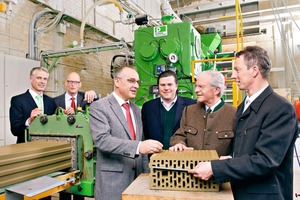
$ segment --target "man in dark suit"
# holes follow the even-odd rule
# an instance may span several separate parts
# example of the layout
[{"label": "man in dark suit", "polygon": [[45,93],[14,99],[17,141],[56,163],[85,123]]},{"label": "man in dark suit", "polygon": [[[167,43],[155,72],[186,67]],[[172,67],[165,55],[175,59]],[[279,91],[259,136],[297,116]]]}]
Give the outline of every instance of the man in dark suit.
[{"label": "man in dark suit", "polygon": [[[78,109],[85,110],[87,105],[90,105],[91,102],[98,99],[97,94],[92,90],[85,92],[80,92],[79,89],[81,88],[82,84],[79,73],[73,72],[72,72],[67,75],[66,81],[65,79],[66,92],[63,94],[54,98],[55,103],[57,107],[61,107],[63,109],[63,113],[69,115],[75,114],[75,113]],[[70,200],[72,199],[72,195],[70,193],[60,192],[59,195],[59,199],[62,200]],[[74,200],[84,200],[84,196],[74,194],[73,197]],[[73,99],[73,105],[72,102],[72,97]]]},{"label": "man in dark suit", "polygon": [[178,82],[175,72],[169,70],[161,73],[158,77],[157,81],[158,89],[160,97],[149,101],[143,104],[142,111],[142,117],[144,133],[146,139],[152,139],[160,141],[163,145],[163,149],[168,149],[170,144],[170,138],[176,131],[179,127],[183,109],[187,106],[196,103],[196,101],[190,98],[183,97],[177,96]]},{"label": "man in dark suit", "polygon": [[91,131],[94,143],[97,150],[96,178],[95,189],[95,200],[121,200],[121,194],[140,173],[149,172],[148,156],[144,154],[157,153],[162,151],[162,144],[154,140],[144,140],[140,110],[138,106],[128,100],[135,98],[138,90],[140,81],[139,76],[135,68],[131,66],[123,66],[116,69],[114,76],[114,90],[112,94],[92,103],[90,109],[90,123]]},{"label": "man in dark suit", "polygon": [[255,199],[264,200],[293,200],[293,153],[295,140],[298,136],[298,121],[292,104],[285,99],[274,92],[268,82],[271,66],[271,62],[265,50],[257,46],[249,46],[237,53],[232,77],[237,83],[240,89],[247,91],[247,98],[239,105],[236,116],[234,147],[232,157],[223,158],[219,160],[214,160],[210,162],[201,162],[193,169],[188,171],[196,177],[206,180],[213,176],[215,180],[219,183],[229,180],[231,184],[234,197],[235,200],[251,200]]},{"label": "man in dark suit", "polygon": [[[25,133],[26,129],[37,116],[41,114],[45,114],[50,115],[54,114],[56,107],[54,100],[43,93],[47,85],[47,82],[49,77],[49,73],[47,69],[43,67],[34,67],[30,73],[30,78],[31,88],[26,91],[25,93],[15,96],[11,98],[11,104],[9,112],[11,131],[14,136],[17,136],[17,143],[22,143],[27,141],[27,138],[25,138]],[[47,197],[41,199],[45,200],[51,200],[51,196]]]},{"label": "man in dark suit", "polygon": [[[65,82],[66,89],[67,89],[65,93],[61,95],[54,98],[57,107],[61,107],[63,109],[63,113],[66,114],[74,114],[78,108],[85,110],[87,105],[89,105],[92,101],[97,100],[98,100],[98,97],[95,91],[91,90],[84,93],[79,91],[82,85],[79,74],[75,72],[70,72],[72,73],[69,73]],[[74,98],[74,105],[72,105],[72,98]]]},{"label": "man in dark suit", "polygon": [[54,114],[56,108],[54,100],[43,93],[47,85],[48,77],[49,79],[49,74],[47,69],[43,67],[36,67],[31,70],[30,75],[31,88],[26,91],[25,93],[15,96],[11,98],[11,104],[9,112],[11,131],[14,136],[17,136],[17,143],[22,143],[26,141],[25,134],[25,130],[38,115],[43,114],[51,115]]}]

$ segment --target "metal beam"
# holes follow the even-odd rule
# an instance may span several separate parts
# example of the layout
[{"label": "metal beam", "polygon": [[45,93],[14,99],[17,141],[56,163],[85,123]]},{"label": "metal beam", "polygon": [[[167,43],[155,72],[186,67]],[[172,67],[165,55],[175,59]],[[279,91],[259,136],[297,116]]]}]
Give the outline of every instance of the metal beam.
[{"label": "metal beam", "polygon": [[[215,1],[211,3],[207,4],[208,3],[202,4],[196,4],[189,6],[173,9],[179,15],[193,15],[198,13],[209,12],[215,10],[222,10],[228,8],[234,8],[235,6],[235,1],[231,1]],[[245,0],[240,3],[240,6],[251,4],[252,4],[260,1],[258,0]]]}]

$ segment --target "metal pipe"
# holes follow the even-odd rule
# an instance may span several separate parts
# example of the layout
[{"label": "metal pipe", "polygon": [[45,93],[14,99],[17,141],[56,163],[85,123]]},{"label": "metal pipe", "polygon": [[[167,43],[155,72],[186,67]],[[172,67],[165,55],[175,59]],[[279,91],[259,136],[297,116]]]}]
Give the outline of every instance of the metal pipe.
[{"label": "metal pipe", "polygon": [[116,8],[117,6],[120,12],[120,14],[123,10],[121,6],[117,1],[113,0],[100,0],[96,2],[95,2],[93,6],[89,8],[89,9],[83,19],[81,24],[80,31],[80,43],[81,41],[80,46],[83,47],[84,45],[84,37],[83,39],[84,32],[84,28],[88,18],[88,16],[90,13],[90,12],[94,10],[97,6],[104,5],[112,3],[115,4]]},{"label": "metal pipe", "polygon": [[122,42],[109,43],[96,46],[88,47],[83,47],[73,48],[57,51],[46,51],[42,52],[41,56],[45,59],[52,58],[62,57],[71,55],[80,54],[93,53],[106,50],[120,49],[126,47],[126,43],[124,41],[120,41]]},{"label": "metal pipe", "polygon": [[35,25],[36,25],[38,19],[42,16],[47,13],[55,14],[59,13],[58,12],[50,10],[51,9],[45,9],[40,11],[39,11],[34,14],[33,17],[33,18],[30,24],[29,31],[29,41],[28,58],[34,60],[38,60],[37,51],[36,53],[37,45],[37,41]]}]

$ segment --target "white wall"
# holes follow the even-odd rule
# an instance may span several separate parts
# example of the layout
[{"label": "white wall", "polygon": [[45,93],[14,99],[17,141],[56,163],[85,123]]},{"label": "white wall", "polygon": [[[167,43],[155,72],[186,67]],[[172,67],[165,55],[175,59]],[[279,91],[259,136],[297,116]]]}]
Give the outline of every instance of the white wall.
[{"label": "white wall", "polygon": [[3,54],[0,54],[0,146],[16,143],[16,137],[14,137],[10,131],[9,114],[10,100],[12,96],[23,93],[30,87],[30,83],[29,78],[30,70],[34,67],[40,66],[40,62],[14,56],[7,55]]}]

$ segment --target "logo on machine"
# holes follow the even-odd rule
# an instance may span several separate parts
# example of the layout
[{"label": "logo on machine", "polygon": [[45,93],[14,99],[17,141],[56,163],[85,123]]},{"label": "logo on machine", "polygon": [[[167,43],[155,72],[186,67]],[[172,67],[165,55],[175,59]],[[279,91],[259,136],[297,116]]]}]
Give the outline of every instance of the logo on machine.
[{"label": "logo on machine", "polygon": [[162,26],[154,27],[153,31],[154,29],[154,37],[168,36],[167,35],[167,25]]}]

